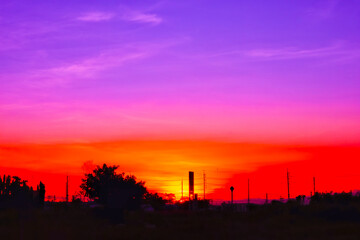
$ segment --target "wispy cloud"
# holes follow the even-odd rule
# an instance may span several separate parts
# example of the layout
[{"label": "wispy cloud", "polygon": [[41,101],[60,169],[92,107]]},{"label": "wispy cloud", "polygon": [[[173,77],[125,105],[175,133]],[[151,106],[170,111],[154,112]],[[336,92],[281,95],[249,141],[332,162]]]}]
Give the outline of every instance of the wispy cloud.
[{"label": "wispy cloud", "polygon": [[343,54],[343,51],[339,51],[338,47],[334,46],[330,46],[332,47],[319,48],[309,49],[290,48],[268,49],[255,49],[247,51],[244,52],[245,55],[249,57],[257,58],[270,59],[293,59],[302,58],[321,57],[325,56]]},{"label": "wispy cloud", "polygon": [[162,18],[155,14],[151,14],[139,12],[129,12],[123,15],[123,19],[127,21],[143,23],[147,23],[156,25],[161,23],[163,20]]},{"label": "wispy cloud", "polygon": [[60,66],[47,69],[39,70],[32,73],[27,81],[27,85],[34,87],[48,87],[61,85],[65,85],[77,79],[83,79],[95,77],[99,73],[110,68],[116,67],[120,66],[129,61],[144,58],[150,53],[142,49],[128,50],[130,49],[114,49],[110,51],[105,51],[97,56],[84,59],[80,61],[69,64],[65,64]]},{"label": "wispy cloud", "polygon": [[119,46],[108,50],[104,50],[95,56],[84,58],[78,61],[70,63],[65,63],[51,68],[34,70],[34,71],[17,77],[22,77],[27,86],[35,88],[43,88],[57,86],[65,86],[74,81],[98,77],[100,73],[120,67],[129,62],[148,58],[158,53],[162,50],[178,44],[182,42],[182,40],[169,40],[158,43],[147,43],[141,42],[129,44],[125,46]]},{"label": "wispy cloud", "polygon": [[90,12],[82,15],[77,18],[76,19],[80,21],[92,22],[96,22],[105,21],[112,19],[115,15],[115,14],[107,12]]},{"label": "wispy cloud", "polygon": [[294,46],[280,47],[258,48],[248,48],[230,49],[214,52],[211,54],[203,53],[195,54],[190,56],[183,54],[182,57],[187,58],[196,59],[203,62],[206,61],[210,64],[216,66],[227,66],[236,62],[247,63],[251,64],[255,62],[279,61],[294,61],[298,60],[302,61],[306,60],[318,66],[351,64],[356,62],[360,57],[360,47],[355,47],[343,41],[339,41],[331,45],[319,48],[315,48]]},{"label": "wispy cloud", "polygon": [[119,66],[128,61],[146,57],[147,53],[141,51],[137,51],[126,53],[124,53],[120,50],[113,52],[106,52],[99,55],[99,56],[83,60],[81,62],[59,67],[54,68],[47,70],[50,72],[56,74],[68,74],[81,75],[87,77],[91,76],[96,73],[102,70],[112,67]]},{"label": "wispy cloud", "polygon": [[244,57],[248,59],[265,61],[268,60],[277,60],[298,59],[311,58],[332,57],[350,59],[352,59],[360,57],[359,53],[359,49],[348,49],[343,47],[342,44],[337,44],[326,47],[320,48],[303,48],[295,47],[273,48],[258,48],[247,50],[240,50],[226,51],[214,54],[209,57],[218,57],[231,55],[235,55]]}]

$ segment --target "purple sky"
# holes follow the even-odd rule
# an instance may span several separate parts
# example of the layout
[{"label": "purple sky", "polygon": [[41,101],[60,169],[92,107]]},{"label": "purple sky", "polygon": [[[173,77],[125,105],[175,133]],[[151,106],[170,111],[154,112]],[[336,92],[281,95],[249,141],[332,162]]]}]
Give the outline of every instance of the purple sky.
[{"label": "purple sky", "polygon": [[3,1],[0,5],[0,141],[68,141],[150,137],[171,138],[234,138],[241,141],[358,142],[360,130],[360,2],[356,0],[340,1],[240,1],[76,1],[19,1]]}]

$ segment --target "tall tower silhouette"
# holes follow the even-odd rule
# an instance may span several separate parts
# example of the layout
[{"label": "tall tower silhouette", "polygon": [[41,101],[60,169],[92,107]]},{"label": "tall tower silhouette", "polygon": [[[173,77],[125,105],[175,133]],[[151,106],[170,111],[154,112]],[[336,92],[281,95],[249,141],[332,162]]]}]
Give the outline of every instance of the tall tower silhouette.
[{"label": "tall tower silhouette", "polygon": [[194,198],[194,172],[190,171],[189,172],[189,201],[193,200]]}]

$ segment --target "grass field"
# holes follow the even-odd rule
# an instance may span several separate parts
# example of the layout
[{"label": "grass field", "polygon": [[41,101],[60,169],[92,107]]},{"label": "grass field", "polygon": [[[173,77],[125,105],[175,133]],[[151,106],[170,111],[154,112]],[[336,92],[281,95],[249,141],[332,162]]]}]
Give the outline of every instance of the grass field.
[{"label": "grass field", "polygon": [[360,239],[360,226],[359,211],[349,206],[344,208],[332,207],[328,208],[290,207],[275,207],[267,208],[263,207],[244,213],[225,211],[203,211],[199,212],[181,211],[164,211],[148,213],[139,211],[131,212],[125,212],[122,223],[112,222],[96,213],[94,209],[75,207],[54,206],[48,209],[36,209],[24,211],[12,210],[0,210],[0,239]]}]

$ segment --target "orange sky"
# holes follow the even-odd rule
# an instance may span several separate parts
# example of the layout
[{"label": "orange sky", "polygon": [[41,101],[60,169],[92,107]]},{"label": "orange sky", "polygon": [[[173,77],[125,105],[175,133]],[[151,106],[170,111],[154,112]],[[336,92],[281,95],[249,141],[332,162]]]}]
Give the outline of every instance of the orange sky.
[{"label": "orange sky", "polygon": [[216,199],[229,199],[229,188],[232,184],[235,188],[235,199],[242,199],[247,197],[247,179],[251,178],[251,198],[264,198],[267,191],[270,198],[286,197],[286,169],[289,169],[291,177],[291,195],[308,194],[312,191],[312,177],[317,176],[317,191],[337,191],[359,189],[360,175],[358,171],[360,155],[360,146],[313,146],[264,144],[211,141],[193,141],[177,140],[169,141],[143,140],[121,141],[92,143],[36,144],[0,144],[0,174],[7,174],[16,175],[29,180],[30,184],[34,185],[41,180],[47,185],[47,195],[65,196],[66,173],[70,175],[70,194],[74,194],[79,188],[81,178],[91,165],[104,163],[120,165],[120,171],[133,174],[139,179],[145,181],[148,188],[156,191],[176,194],[178,199],[181,195],[181,179],[184,179],[184,195],[188,196],[188,171],[195,171],[195,190],[202,198],[203,190],[202,173],[206,173],[206,188],[207,196]]}]

